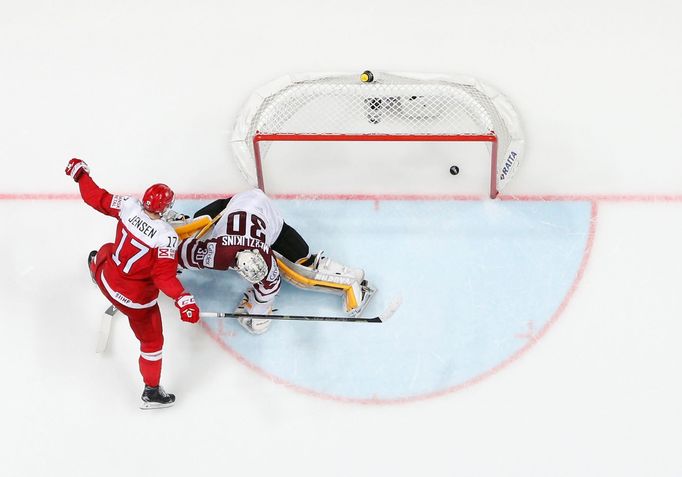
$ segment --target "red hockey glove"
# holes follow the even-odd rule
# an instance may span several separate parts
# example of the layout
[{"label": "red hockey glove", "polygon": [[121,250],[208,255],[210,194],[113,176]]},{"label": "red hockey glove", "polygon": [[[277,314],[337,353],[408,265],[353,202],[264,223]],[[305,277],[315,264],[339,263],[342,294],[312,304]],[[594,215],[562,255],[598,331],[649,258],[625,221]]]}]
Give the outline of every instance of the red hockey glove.
[{"label": "red hockey glove", "polygon": [[192,294],[186,293],[182,293],[175,302],[175,306],[179,309],[182,320],[187,322],[194,323],[198,322],[200,317],[200,312],[199,308],[196,303],[194,298]]},{"label": "red hockey glove", "polygon": [[73,178],[75,182],[78,182],[83,174],[89,174],[89,168],[87,164],[83,161],[76,158],[72,158],[69,162],[65,170],[65,173]]}]

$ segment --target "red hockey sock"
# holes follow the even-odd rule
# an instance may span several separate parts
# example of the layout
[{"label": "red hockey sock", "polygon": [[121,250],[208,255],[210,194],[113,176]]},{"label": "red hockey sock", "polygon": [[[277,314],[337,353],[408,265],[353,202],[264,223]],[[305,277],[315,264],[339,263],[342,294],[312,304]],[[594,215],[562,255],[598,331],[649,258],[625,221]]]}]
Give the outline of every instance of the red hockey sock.
[{"label": "red hockey sock", "polygon": [[[159,350],[157,359],[154,359],[157,353],[143,353],[147,358],[141,355],[139,359],[139,366],[145,385],[153,387],[159,386],[160,381],[161,369],[162,365],[161,352]],[[151,358],[153,359],[146,359]]]}]

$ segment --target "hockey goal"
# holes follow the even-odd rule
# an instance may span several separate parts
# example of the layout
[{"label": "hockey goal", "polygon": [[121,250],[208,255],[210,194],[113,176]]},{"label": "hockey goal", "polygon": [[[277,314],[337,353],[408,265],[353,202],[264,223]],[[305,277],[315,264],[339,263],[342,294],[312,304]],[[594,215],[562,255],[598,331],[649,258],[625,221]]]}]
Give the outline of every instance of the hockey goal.
[{"label": "hockey goal", "polygon": [[250,183],[265,190],[265,173],[266,157],[273,144],[278,142],[317,143],[325,142],[384,143],[480,143],[486,145],[485,167],[489,172],[484,188],[493,199],[507,184],[520,164],[524,140],[517,114],[509,101],[494,89],[473,78],[415,74],[374,72],[372,82],[362,82],[360,75],[314,73],[285,76],[257,90],[246,103],[235,124],[232,142],[239,168]]}]

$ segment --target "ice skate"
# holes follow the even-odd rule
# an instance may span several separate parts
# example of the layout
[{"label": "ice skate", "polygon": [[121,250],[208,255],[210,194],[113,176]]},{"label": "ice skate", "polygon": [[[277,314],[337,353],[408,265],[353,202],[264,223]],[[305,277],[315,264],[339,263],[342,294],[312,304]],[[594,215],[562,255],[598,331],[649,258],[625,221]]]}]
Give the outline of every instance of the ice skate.
[{"label": "ice skate", "polygon": [[167,393],[161,386],[153,387],[145,385],[143,393],[141,397],[142,402],[139,409],[152,409],[169,407],[173,405],[175,401],[175,395]]},{"label": "ice skate", "polygon": [[365,309],[374,295],[377,291],[376,287],[373,286],[366,281],[368,280],[362,280],[360,285],[361,293],[361,299],[358,304],[359,305],[348,313],[352,316],[358,316],[363,313]]}]

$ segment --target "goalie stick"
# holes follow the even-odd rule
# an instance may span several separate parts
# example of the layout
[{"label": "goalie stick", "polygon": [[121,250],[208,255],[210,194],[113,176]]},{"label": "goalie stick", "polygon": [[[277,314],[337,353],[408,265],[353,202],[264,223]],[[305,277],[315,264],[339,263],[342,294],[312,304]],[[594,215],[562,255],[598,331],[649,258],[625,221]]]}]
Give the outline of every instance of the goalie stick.
[{"label": "goalie stick", "polygon": [[339,322],[383,323],[389,320],[398,309],[402,303],[401,297],[395,297],[381,314],[377,316],[368,318],[349,316],[328,316],[306,315],[274,315],[252,314],[247,315],[235,313],[223,312],[200,312],[200,318],[241,318],[247,316],[251,318],[280,320],[301,321],[316,321]]}]

